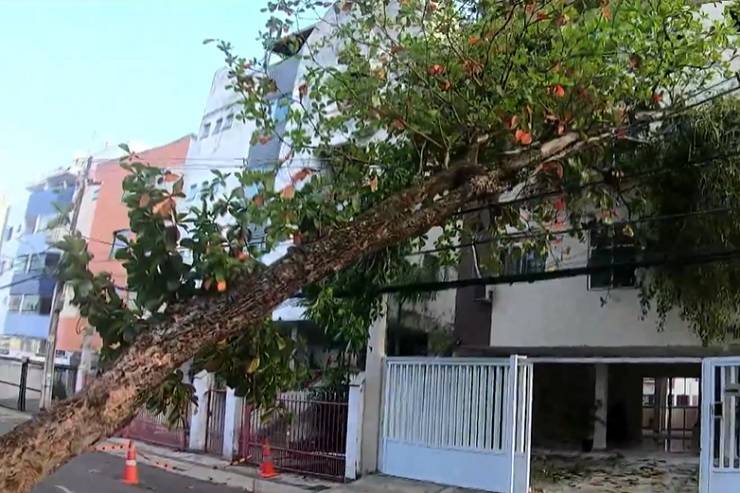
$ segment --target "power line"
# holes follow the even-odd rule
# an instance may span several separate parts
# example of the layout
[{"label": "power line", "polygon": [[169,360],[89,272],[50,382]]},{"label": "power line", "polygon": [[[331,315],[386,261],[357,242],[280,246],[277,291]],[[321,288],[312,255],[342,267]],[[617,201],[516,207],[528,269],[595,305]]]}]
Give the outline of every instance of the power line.
[{"label": "power line", "polygon": [[[555,189],[548,191],[524,196],[513,199],[491,203],[466,209],[462,209],[455,215],[461,215],[474,212],[524,203],[540,199],[558,197],[564,194],[571,193],[584,190],[591,187],[608,184],[607,179],[600,179],[573,186],[561,186]],[[626,181],[653,175],[659,175],[683,171],[686,169],[666,166],[660,167],[621,177],[619,181]],[[715,165],[717,161],[724,159],[740,156],[740,152],[734,152],[715,156],[698,161],[686,163],[687,166],[699,169],[710,166]]]},{"label": "power line", "polygon": [[50,273],[46,272],[46,273],[41,274],[27,278],[11,282],[7,284],[0,286],[0,290],[5,289],[31,281],[40,279],[47,278],[53,279],[53,277]]},{"label": "power line", "polygon": [[[459,244],[421,250],[408,254],[408,256],[413,256],[436,253],[455,250],[493,243],[500,239],[516,241],[550,237],[583,232],[591,231],[601,226],[600,224],[593,224],[586,227],[579,226],[555,231],[531,231],[510,233],[501,235],[494,238],[485,238],[468,242],[463,242]],[[740,210],[731,208],[716,208],[682,213],[649,216],[633,220],[628,220],[617,222],[607,226],[619,227],[634,224],[639,224],[679,219],[692,217],[721,214],[740,211]]]},{"label": "power line", "polygon": [[[671,256],[665,254],[657,258],[625,262],[617,262],[606,264],[564,269],[534,273],[480,277],[447,281],[425,282],[386,286],[377,290],[377,294],[385,294],[411,292],[433,292],[474,286],[525,283],[573,277],[611,271],[616,268],[645,268],[662,266],[681,267],[692,265],[699,265],[740,259],[740,248],[705,254],[696,254]],[[339,297],[349,297],[352,293],[340,293]]]}]

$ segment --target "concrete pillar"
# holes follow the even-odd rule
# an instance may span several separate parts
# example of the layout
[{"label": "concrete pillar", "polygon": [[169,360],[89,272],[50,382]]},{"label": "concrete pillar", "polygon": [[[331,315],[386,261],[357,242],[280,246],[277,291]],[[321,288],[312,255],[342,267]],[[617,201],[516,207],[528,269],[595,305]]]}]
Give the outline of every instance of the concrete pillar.
[{"label": "concrete pillar", "polygon": [[594,413],[593,450],[605,450],[607,446],[607,420],[608,398],[608,365],[603,363],[595,365]]},{"label": "concrete pillar", "polygon": [[208,411],[207,393],[211,388],[213,379],[213,375],[205,371],[202,371],[193,378],[193,385],[195,389],[195,395],[198,401],[198,405],[193,405],[193,411],[191,417],[189,441],[189,449],[197,451],[205,451],[206,442],[207,417]]},{"label": "concrete pillar", "polygon": [[223,449],[222,453],[224,458],[228,460],[232,460],[238,450],[238,442],[240,414],[240,400],[236,397],[234,389],[228,388],[226,392],[224,420],[224,432]]},{"label": "concrete pillar", "polygon": [[348,408],[345,454],[345,478],[351,480],[356,480],[361,469],[361,455],[364,400],[364,391],[365,377],[364,373],[359,373],[351,378],[349,387]]},{"label": "concrete pillar", "polygon": [[362,474],[377,471],[378,467],[378,456],[380,437],[380,430],[382,395],[383,387],[382,383],[385,358],[386,354],[387,312],[388,305],[387,295],[383,295],[381,303],[381,313],[375,321],[370,325],[365,370],[364,408],[362,424],[361,470]]}]

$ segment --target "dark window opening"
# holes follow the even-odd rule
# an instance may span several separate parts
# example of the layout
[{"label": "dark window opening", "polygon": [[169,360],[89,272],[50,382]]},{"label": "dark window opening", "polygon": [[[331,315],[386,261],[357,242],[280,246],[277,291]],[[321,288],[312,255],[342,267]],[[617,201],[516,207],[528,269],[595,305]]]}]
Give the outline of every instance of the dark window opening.
[{"label": "dark window opening", "polygon": [[39,309],[39,313],[43,315],[47,315],[51,313],[52,303],[52,298],[50,297],[45,296],[40,298]]},{"label": "dark window opening", "polygon": [[636,282],[635,268],[632,264],[637,260],[637,247],[634,238],[625,234],[621,229],[612,226],[595,229],[591,232],[588,267],[597,267],[614,266],[610,268],[591,272],[589,282],[591,288],[634,287]]}]

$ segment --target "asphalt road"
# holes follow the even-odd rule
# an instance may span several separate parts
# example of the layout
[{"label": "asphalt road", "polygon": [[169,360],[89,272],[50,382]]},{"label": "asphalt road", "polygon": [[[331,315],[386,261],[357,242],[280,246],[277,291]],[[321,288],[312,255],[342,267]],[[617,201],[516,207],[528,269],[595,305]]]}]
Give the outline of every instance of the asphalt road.
[{"label": "asphalt road", "polygon": [[[91,453],[77,457],[32,490],[32,493],[135,493],[139,492],[196,493],[244,493],[245,490],[232,488],[193,479],[139,463],[138,467],[140,481],[140,485],[136,487],[124,485],[121,481],[124,463],[122,458],[102,453]],[[5,411],[0,407],[0,436],[25,420],[25,416]]]},{"label": "asphalt road", "polygon": [[245,490],[226,487],[206,482],[199,481],[141,464],[138,465],[140,484],[136,487],[125,485],[120,480],[123,470],[123,458],[101,453],[91,453],[79,457],[73,460],[32,490],[32,493],[120,493],[157,492],[178,493],[182,492],[197,493],[244,493]]}]

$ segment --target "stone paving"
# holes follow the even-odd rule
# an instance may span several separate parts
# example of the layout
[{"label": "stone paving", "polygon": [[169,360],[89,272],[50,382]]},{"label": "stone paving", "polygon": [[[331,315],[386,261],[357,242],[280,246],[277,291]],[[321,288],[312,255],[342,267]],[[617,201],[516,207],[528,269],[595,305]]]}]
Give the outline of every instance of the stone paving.
[{"label": "stone paving", "polygon": [[686,455],[639,455],[604,454],[595,456],[547,457],[539,456],[533,457],[532,468],[532,493],[562,493],[571,492],[594,493],[696,493],[698,489],[698,458]]}]

